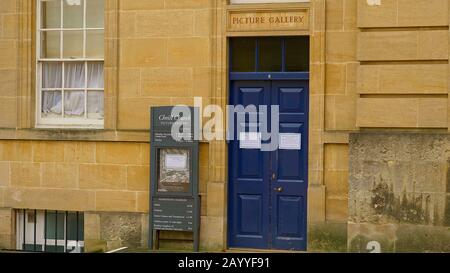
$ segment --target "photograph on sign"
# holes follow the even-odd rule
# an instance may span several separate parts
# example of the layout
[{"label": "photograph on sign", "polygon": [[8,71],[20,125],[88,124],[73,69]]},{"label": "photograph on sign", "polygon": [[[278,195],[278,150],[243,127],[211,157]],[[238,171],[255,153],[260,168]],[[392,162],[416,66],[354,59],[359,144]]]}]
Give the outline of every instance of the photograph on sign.
[{"label": "photograph on sign", "polygon": [[261,133],[253,132],[241,132],[239,136],[240,146],[241,149],[261,149]]},{"label": "photograph on sign", "polygon": [[301,134],[293,133],[280,133],[279,138],[279,149],[282,150],[301,150]]},{"label": "photograph on sign", "polygon": [[190,154],[189,149],[160,148],[162,149],[158,149],[158,158],[159,162],[158,167],[159,168],[157,181],[158,183],[158,192],[180,192],[185,193],[189,192],[190,178],[190,169],[189,158]]}]

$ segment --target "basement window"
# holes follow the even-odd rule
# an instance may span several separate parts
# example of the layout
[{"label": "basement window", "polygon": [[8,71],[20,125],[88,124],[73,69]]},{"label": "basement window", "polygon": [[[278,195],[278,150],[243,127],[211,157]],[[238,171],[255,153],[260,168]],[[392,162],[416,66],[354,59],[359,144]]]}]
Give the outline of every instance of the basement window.
[{"label": "basement window", "polygon": [[80,253],[84,252],[84,214],[79,212],[36,210],[16,210],[15,216],[16,224],[16,250],[31,252],[48,252],[71,253]]},{"label": "basement window", "polygon": [[44,127],[103,127],[104,117],[104,0],[38,0],[37,39],[37,110],[37,125]]}]

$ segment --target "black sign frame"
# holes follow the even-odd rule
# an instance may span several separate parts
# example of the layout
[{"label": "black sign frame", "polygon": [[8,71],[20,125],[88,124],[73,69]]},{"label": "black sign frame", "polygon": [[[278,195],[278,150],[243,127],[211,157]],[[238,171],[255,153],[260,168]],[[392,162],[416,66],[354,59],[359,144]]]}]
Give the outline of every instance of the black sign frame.
[{"label": "black sign frame", "polygon": [[[194,139],[194,133],[196,129],[194,121],[199,119],[198,109],[189,106],[189,117],[183,117],[178,113],[172,113],[175,106],[151,107],[150,144],[150,176],[149,231],[149,245],[150,249],[159,249],[159,235],[160,231],[170,231],[193,232],[194,242],[193,247],[195,252],[199,252],[200,214],[199,181],[199,141]],[[185,150],[189,151],[187,161],[189,176],[189,183],[187,191],[158,191],[160,168],[161,165],[159,152],[166,149],[175,150]],[[190,126],[190,133],[185,135],[186,139],[178,141],[172,137],[172,125],[178,121],[182,121],[186,126]],[[186,171],[182,171],[182,175],[186,176]],[[174,173],[175,180],[179,174]]]}]

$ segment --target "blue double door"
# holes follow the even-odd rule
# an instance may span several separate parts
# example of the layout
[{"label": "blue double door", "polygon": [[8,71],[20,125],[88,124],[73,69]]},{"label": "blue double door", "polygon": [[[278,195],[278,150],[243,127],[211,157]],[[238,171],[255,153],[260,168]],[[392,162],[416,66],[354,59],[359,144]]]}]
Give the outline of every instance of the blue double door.
[{"label": "blue double door", "polygon": [[[231,81],[230,99],[232,104],[246,106],[253,105],[257,107],[265,105],[269,108],[269,122],[272,104],[279,106],[279,147],[273,151],[265,151],[255,146],[248,146],[239,139],[238,133],[234,132],[234,140],[229,142],[229,168],[228,233],[229,247],[236,248],[270,249],[291,250],[306,250],[307,244],[307,213],[308,139],[309,85],[307,80],[266,80],[262,81]],[[256,124],[252,124],[250,118],[245,119],[245,124],[238,124],[237,114],[235,114],[234,128],[241,126],[248,129],[252,127],[261,130],[262,122],[260,114]],[[268,127],[271,132],[273,127],[278,125],[269,123]]]}]

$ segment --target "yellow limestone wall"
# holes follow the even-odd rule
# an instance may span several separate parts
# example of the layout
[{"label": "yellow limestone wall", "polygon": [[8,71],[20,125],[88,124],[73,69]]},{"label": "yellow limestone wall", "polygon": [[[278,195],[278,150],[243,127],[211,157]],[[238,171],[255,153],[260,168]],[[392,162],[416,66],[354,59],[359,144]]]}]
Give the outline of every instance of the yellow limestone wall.
[{"label": "yellow limestone wall", "polygon": [[[221,0],[106,0],[105,93],[105,130],[63,132],[59,130],[34,130],[34,63],[34,30],[35,8],[32,0],[0,0],[0,140],[0,196],[1,218],[0,233],[0,242],[12,239],[11,208],[78,210],[90,212],[123,212],[146,213],[148,209],[148,148],[149,107],[182,103],[193,104],[192,96],[202,96],[206,105],[210,102],[225,105],[227,100],[227,60],[225,20],[228,1]],[[311,63],[310,162],[309,223],[346,223],[348,195],[348,134],[353,131],[377,129],[392,130],[448,131],[448,19],[449,9],[448,0],[382,0],[380,6],[370,6],[366,0],[313,0],[308,4],[297,4],[310,7]],[[201,144],[202,246],[217,249],[226,249],[226,145],[221,141]]]}]

